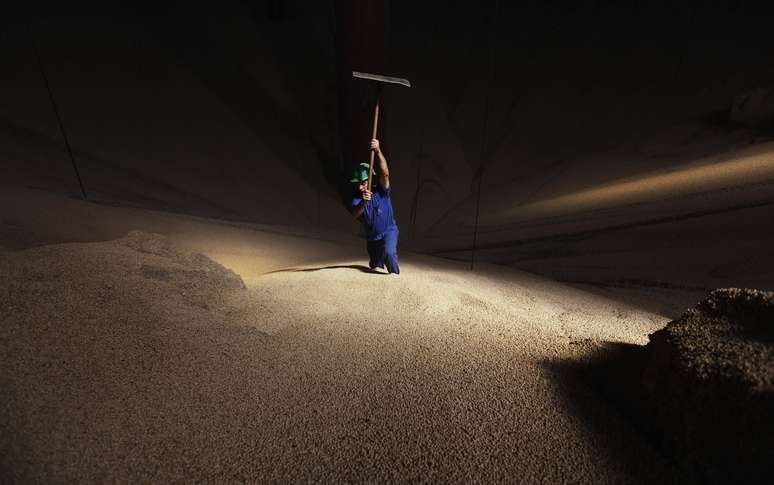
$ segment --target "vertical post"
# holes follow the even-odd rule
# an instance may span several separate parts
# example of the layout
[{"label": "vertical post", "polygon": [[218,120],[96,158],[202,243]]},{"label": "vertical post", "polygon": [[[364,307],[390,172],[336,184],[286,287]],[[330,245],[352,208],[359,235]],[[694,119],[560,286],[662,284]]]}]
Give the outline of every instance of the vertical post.
[{"label": "vertical post", "polygon": [[[373,72],[385,72],[388,58],[387,35],[388,19],[387,0],[332,0],[335,14],[337,77],[339,143],[342,156],[342,171],[348,175],[351,167],[368,160],[363,143],[371,135],[369,123],[372,122],[373,92],[372,86],[353,82],[352,71]],[[342,184],[339,192],[347,205],[352,184]]]},{"label": "vertical post", "polygon": [[30,21],[27,25],[33,50],[37,59],[40,71],[56,118],[72,165],[78,182],[83,199],[88,200],[84,185],[81,178],[77,165],[58,110],[48,79],[46,75],[42,59],[33,36]]},{"label": "vertical post", "polygon": [[479,169],[477,170],[478,176],[476,207],[472,248],[471,253],[470,268],[471,272],[474,268],[480,210],[480,205],[482,182],[485,170],[485,158],[486,138],[489,119],[490,97],[495,71],[495,56],[494,44],[496,40],[496,25],[499,6],[499,1],[495,0],[491,23],[491,31],[489,44],[490,52],[490,70],[485,100],[485,107],[481,141]]},{"label": "vertical post", "polygon": [[420,145],[419,155],[417,157],[417,162],[416,185],[410,220],[410,229],[409,234],[412,239],[415,237],[416,231],[416,222],[421,185],[421,167],[424,156],[424,138]]}]

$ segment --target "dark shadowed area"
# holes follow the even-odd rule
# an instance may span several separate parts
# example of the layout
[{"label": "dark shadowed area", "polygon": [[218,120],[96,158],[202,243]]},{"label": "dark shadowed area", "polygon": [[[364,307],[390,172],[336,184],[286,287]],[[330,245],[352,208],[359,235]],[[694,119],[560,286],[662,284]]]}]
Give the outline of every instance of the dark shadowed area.
[{"label": "dark shadowed area", "polygon": [[[328,227],[355,233],[343,207],[351,189],[346,182],[352,167],[366,158],[374,85],[351,77],[352,69],[410,78],[413,88],[385,88],[379,135],[393,168],[396,208],[404,246],[461,260],[470,259],[478,211],[477,259],[515,266],[610,295],[641,299],[655,310],[674,312],[706,290],[719,286],[772,287],[772,234],[767,223],[772,212],[774,80],[767,11],[735,2],[649,5],[582,2],[569,9],[501,2],[281,2],[268,0],[256,2],[225,1],[205,8],[191,4],[103,3],[96,7],[56,7],[4,17],[2,50],[9,75],[2,78],[0,134],[3,138],[4,182],[77,196],[80,192],[44,80],[45,75],[90,200],[265,223]],[[671,309],[658,303],[681,292],[691,293]]]},{"label": "dark shadowed area", "polygon": [[[11,482],[202,481],[492,481],[612,483],[694,479],[682,444],[665,444],[646,410],[618,405],[641,391],[642,367],[668,325],[718,287],[774,291],[774,49],[772,8],[742,1],[636,2],[578,1],[569,6],[543,2],[362,0],[226,0],[210,3],[113,1],[9,6],[0,19],[0,364],[0,473]],[[399,278],[369,269],[360,226],[350,215],[352,169],[367,158],[377,84],[353,77],[352,70],[405,78],[412,86],[383,85],[378,137],[388,161],[404,271]],[[770,341],[734,350],[745,362],[771,351]],[[652,402],[676,403],[663,381]]]}]

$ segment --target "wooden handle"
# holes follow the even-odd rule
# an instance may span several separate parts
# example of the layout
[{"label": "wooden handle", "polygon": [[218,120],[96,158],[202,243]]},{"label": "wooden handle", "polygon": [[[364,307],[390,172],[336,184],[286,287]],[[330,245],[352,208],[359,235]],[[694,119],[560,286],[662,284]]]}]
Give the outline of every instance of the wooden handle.
[{"label": "wooden handle", "polygon": [[[381,84],[377,88],[377,94],[374,111],[372,130],[372,139],[376,139],[377,137],[378,122],[380,106],[381,90]],[[374,150],[370,150],[370,156],[368,178],[367,188],[370,192],[372,188],[372,178],[375,155]]]}]

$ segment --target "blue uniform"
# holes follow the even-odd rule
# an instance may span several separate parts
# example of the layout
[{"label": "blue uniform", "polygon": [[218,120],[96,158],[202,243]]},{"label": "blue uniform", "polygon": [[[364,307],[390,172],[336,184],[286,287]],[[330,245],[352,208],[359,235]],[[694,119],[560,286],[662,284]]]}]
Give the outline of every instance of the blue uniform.
[{"label": "blue uniform", "polygon": [[[400,274],[397,252],[397,247],[399,231],[394,216],[391,200],[391,188],[385,189],[378,185],[373,192],[371,200],[365,202],[362,219],[365,229],[367,241],[367,250],[370,258],[369,265],[372,269],[377,267],[382,268],[387,264],[387,270],[391,273]],[[352,208],[357,207],[363,199],[359,194],[352,199]]]}]

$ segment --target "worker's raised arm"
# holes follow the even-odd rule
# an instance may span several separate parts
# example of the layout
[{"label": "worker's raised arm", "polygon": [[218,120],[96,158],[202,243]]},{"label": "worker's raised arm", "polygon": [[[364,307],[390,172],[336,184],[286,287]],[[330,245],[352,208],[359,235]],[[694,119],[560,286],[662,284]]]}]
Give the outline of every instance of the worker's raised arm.
[{"label": "worker's raised arm", "polygon": [[377,160],[378,164],[378,168],[377,170],[381,187],[386,190],[390,187],[389,173],[389,169],[387,161],[380,148],[379,141],[378,139],[371,139],[371,148],[375,153]]}]

